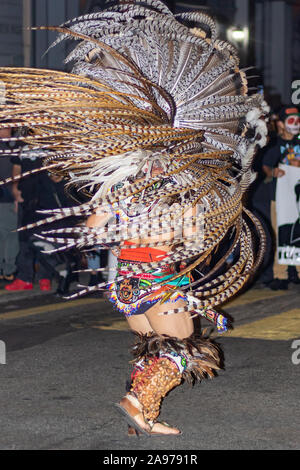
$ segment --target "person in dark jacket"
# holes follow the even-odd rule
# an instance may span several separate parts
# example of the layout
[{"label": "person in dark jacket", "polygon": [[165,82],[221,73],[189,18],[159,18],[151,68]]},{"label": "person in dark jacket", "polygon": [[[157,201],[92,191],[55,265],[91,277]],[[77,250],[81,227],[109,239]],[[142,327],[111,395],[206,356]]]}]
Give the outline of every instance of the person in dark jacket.
[{"label": "person in dark jacket", "polygon": [[[21,227],[31,224],[44,217],[36,211],[40,210],[55,209],[61,207],[66,207],[73,203],[67,196],[64,191],[65,183],[61,177],[53,175],[49,176],[45,171],[41,171],[23,179],[19,184],[14,187],[15,200],[18,205],[18,209],[19,219],[18,226]],[[17,261],[17,278],[11,283],[6,285],[5,289],[10,291],[23,290],[32,290],[34,281],[38,281],[40,290],[45,291],[51,291],[51,281],[53,277],[54,267],[57,261],[54,256],[41,255],[41,251],[48,248],[33,235],[40,231],[36,229],[20,231],[20,249]],[[22,173],[41,167],[41,159],[32,157],[25,147],[19,158],[17,157],[12,157],[13,169],[13,175]],[[43,227],[41,230],[47,229],[47,227]]]},{"label": "person in dark jacket", "polygon": [[[0,187],[0,209],[1,213],[0,218],[0,280],[13,281],[16,268],[16,259],[19,249],[18,235],[16,231],[17,227],[17,213],[15,209],[14,199],[11,185],[4,185]],[[0,179],[3,180],[10,177],[12,172],[12,164],[9,159],[9,157],[1,156],[0,159]],[[11,137],[11,129],[0,129],[0,139]],[[0,150],[9,150],[9,147],[5,141],[0,142]]]}]

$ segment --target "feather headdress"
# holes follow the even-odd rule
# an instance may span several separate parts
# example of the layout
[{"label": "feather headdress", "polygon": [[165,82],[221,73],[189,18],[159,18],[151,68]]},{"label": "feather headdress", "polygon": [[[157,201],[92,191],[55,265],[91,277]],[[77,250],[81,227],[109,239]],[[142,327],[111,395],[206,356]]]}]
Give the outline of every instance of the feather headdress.
[{"label": "feather headdress", "polygon": [[[0,68],[0,80],[6,86],[0,89],[0,128],[7,127],[2,119],[13,119],[12,127],[26,128],[28,132],[22,139],[44,162],[50,170],[68,177],[90,200],[73,208],[54,211],[43,223],[70,215],[87,216],[104,204],[114,209],[134,196],[146,206],[156,201],[160,203],[160,213],[150,212],[151,229],[143,213],[126,223],[139,227],[137,236],[142,239],[149,235],[159,235],[169,230],[170,216],[163,203],[172,209],[172,217],[177,218],[199,203],[205,213],[201,244],[196,236],[187,239],[178,235],[168,256],[168,262],[187,261],[186,273],[197,267],[201,278],[193,283],[193,296],[188,298],[194,310],[223,302],[241,288],[248,279],[262,256],[264,241],[263,231],[257,219],[243,207],[242,198],[253,178],[251,164],[257,147],[265,145],[267,130],[263,119],[269,109],[259,94],[248,95],[246,72],[239,69],[239,61],[233,45],[217,39],[215,20],[200,11],[173,15],[160,0],[125,1],[110,6],[105,11],[82,16],[53,29],[60,34],[53,45],[72,38],[78,43],[65,61],[74,63],[72,73],[33,69]],[[62,244],[62,248],[124,242],[127,233],[113,226],[99,230],[86,227],[75,227],[55,232],[49,239]],[[229,254],[238,252],[233,265],[227,272],[221,269]],[[253,233],[256,229],[261,240],[258,254],[254,254]],[[160,176],[152,177],[151,167],[158,162],[161,168]],[[144,268],[160,268],[160,262],[145,264]]]}]

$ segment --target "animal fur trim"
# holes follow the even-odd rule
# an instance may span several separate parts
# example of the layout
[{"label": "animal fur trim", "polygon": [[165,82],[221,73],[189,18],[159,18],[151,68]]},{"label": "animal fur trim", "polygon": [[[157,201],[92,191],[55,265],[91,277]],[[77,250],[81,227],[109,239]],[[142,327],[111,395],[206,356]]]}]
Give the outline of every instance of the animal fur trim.
[{"label": "animal fur trim", "polygon": [[222,353],[220,347],[212,340],[202,335],[198,335],[194,334],[187,338],[181,339],[175,337],[171,337],[167,335],[149,334],[144,335],[135,332],[136,337],[136,341],[132,349],[132,352],[135,358],[133,362],[139,361],[143,358],[146,363],[153,358],[157,358],[164,357],[164,354],[174,354],[174,356],[181,355],[186,359],[186,366],[182,374],[183,379],[192,384],[196,381],[201,380],[207,377],[214,377],[216,371],[222,368]]}]

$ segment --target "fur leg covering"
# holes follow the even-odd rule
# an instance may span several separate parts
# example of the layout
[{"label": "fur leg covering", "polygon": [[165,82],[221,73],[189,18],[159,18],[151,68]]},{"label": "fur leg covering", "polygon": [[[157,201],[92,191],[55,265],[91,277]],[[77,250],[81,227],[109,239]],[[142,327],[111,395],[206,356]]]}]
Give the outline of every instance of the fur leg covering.
[{"label": "fur leg covering", "polygon": [[132,351],[135,357],[134,364],[134,372],[132,376],[132,382],[131,391],[137,397],[143,408],[144,417],[150,421],[155,421],[158,417],[162,398],[172,389],[176,386],[180,384],[183,379],[190,383],[193,383],[206,377],[214,377],[215,371],[221,368],[221,352],[218,346],[212,341],[201,336],[192,335],[191,337],[184,339],[180,339],[164,335],[150,334],[142,335],[136,333],[137,339]]},{"label": "fur leg covering", "polygon": [[158,417],[160,410],[160,404],[163,397],[172,389],[181,383],[182,377],[176,366],[167,358],[154,358],[148,360],[142,372],[135,376],[133,381],[131,390],[137,398],[140,404],[142,405],[144,418],[150,422],[154,422]]}]

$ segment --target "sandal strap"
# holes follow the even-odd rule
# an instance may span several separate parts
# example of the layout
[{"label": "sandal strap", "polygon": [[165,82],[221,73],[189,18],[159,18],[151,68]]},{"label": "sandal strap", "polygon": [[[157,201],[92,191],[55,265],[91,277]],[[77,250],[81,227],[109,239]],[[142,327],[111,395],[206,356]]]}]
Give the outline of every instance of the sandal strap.
[{"label": "sandal strap", "polygon": [[133,406],[139,410],[139,412],[142,412],[142,406],[138,399],[131,393],[127,393],[124,398],[128,400]]},{"label": "sandal strap", "polygon": [[157,420],[153,421],[147,421],[147,422],[149,425],[151,430],[152,430],[155,424],[160,424],[169,428],[171,428],[173,427],[169,424],[163,421]]},{"label": "sandal strap", "polygon": [[142,406],[138,400],[133,394],[129,393],[122,398],[120,402],[120,406],[122,406],[133,419],[139,414],[142,414],[145,425],[149,425],[148,421],[144,416]]}]

